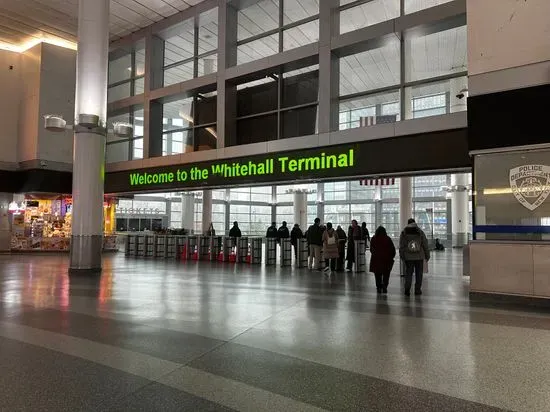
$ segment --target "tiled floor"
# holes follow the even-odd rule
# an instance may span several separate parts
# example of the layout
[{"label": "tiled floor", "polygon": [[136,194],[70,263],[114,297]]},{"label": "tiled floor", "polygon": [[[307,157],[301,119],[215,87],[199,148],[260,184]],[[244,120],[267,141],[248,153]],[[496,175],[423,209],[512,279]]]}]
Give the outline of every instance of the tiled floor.
[{"label": "tiled floor", "polygon": [[505,306],[493,307],[468,300],[468,279],[461,274],[461,254],[451,250],[434,256],[421,297],[404,298],[399,274],[392,276],[389,296],[377,296],[372,274],[339,274],[328,279],[322,273],[288,269],[127,259],[123,255],[106,256],[103,276],[95,278],[67,276],[67,256],[4,255],[0,257],[0,411],[60,411],[216,411],[220,410],[273,411],[353,410],[360,411],[489,411],[493,410],[550,411],[550,316],[545,312]]}]

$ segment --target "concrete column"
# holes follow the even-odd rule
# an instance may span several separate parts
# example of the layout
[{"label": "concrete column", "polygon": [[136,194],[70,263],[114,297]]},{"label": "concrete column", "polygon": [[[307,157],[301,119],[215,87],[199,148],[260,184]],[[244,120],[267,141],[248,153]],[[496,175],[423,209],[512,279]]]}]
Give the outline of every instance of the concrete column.
[{"label": "concrete column", "polygon": [[294,193],[294,223],[300,225],[301,230],[306,230],[308,222],[307,215],[307,191],[297,190]]},{"label": "concrete column", "polygon": [[455,174],[451,176],[452,195],[451,199],[452,219],[452,241],[453,247],[462,247],[467,244],[468,240],[469,220],[469,191],[468,193],[469,178],[468,174]]},{"label": "concrete column", "polygon": [[182,205],[181,222],[181,227],[190,231],[190,233],[194,231],[195,225],[195,195],[192,193],[182,193],[181,198]]},{"label": "concrete column", "polygon": [[[76,82],[75,114],[76,122],[73,155],[73,205],[71,251],[70,256],[70,272],[101,272],[102,263],[104,174],[106,134],[107,84],[109,37],[109,0],[99,0],[93,1],[79,0],[77,69]],[[89,128],[79,124],[82,115],[95,116],[99,119],[98,127]]]},{"label": "concrete column", "polygon": [[202,198],[203,198],[202,211],[202,233],[204,234],[207,232],[211,222],[212,222],[212,190],[204,190]]},{"label": "concrete column", "polygon": [[412,177],[401,177],[400,180],[400,214],[399,212],[400,220],[400,229],[402,230],[407,224],[407,220],[413,216],[413,210],[412,181]]},{"label": "concrete column", "polygon": [[[317,186],[317,216],[315,216],[320,218],[323,223],[324,221],[324,210],[325,212],[324,203],[324,183],[318,183]],[[310,216],[308,224],[312,224],[315,217],[312,219]]]}]

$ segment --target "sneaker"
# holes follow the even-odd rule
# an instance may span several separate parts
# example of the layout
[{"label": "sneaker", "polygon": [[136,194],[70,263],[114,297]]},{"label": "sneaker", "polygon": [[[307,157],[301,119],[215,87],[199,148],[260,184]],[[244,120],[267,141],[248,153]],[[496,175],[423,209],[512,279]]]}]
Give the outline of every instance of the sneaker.
[{"label": "sneaker", "polygon": [[388,293],[387,288],[383,288],[382,291],[383,294],[387,294]]},{"label": "sneaker", "polygon": [[411,295],[410,291],[405,291],[405,296],[407,296],[407,297]]},{"label": "sneaker", "polygon": [[382,293],[382,289],[381,288],[377,288],[377,294],[381,294]]},{"label": "sneaker", "polygon": [[415,291],[415,295],[422,295],[422,291]]}]

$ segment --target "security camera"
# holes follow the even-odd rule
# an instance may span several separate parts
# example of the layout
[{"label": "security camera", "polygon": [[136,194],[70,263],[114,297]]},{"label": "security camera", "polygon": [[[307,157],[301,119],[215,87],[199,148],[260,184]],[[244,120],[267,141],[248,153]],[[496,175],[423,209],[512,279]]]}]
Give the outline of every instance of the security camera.
[{"label": "security camera", "polygon": [[459,99],[463,99],[466,95],[468,93],[468,89],[464,88],[465,89],[460,90],[460,92],[455,96]]}]

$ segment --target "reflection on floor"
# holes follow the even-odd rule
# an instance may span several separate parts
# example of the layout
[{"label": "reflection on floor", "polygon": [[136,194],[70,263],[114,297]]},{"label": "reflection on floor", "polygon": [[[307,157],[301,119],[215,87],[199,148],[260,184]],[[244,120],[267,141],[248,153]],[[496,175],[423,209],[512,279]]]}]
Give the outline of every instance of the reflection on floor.
[{"label": "reflection on floor", "polygon": [[323,273],[301,270],[204,263],[189,263],[128,259],[121,255],[106,257],[101,278],[67,277],[67,256],[0,256],[0,410],[58,411],[93,410],[194,411],[207,410],[288,411],[338,410],[375,411],[488,411],[492,410],[545,411],[550,410],[550,317],[545,313],[509,307],[490,307],[468,301],[468,279],[462,277],[460,252],[449,251],[434,255],[422,297],[404,298],[399,274],[393,275],[388,296],[377,296],[372,274],[339,274],[328,279]]}]

